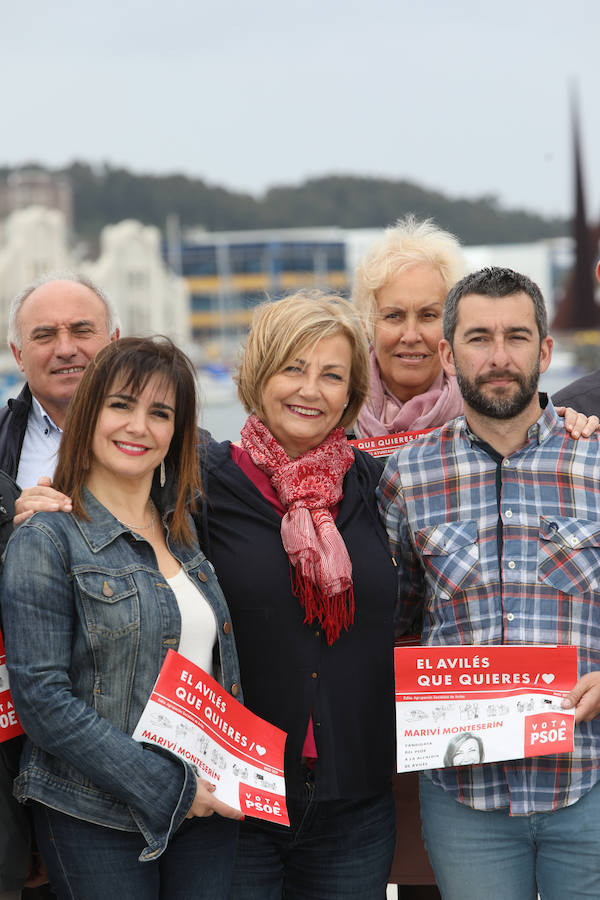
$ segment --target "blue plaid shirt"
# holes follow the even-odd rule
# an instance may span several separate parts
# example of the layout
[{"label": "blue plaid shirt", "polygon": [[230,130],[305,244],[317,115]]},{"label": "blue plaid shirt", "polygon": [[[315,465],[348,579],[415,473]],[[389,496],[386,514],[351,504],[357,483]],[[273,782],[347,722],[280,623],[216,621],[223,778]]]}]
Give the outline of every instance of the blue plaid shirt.
[{"label": "blue plaid shirt", "polygon": [[[422,640],[425,645],[498,644],[553,644],[578,646],[579,676],[600,668],[600,441],[598,434],[587,440],[570,440],[550,401],[537,422],[529,428],[527,443],[508,457],[495,459],[470,431],[462,416],[395,453],[388,462],[378,489],[379,505],[399,571],[398,628],[403,633],[420,614],[424,616]],[[509,807],[512,815],[542,812],[573,804],[600,780],[600,720],[576,725],[574,753],[497,763],[434,770],[427,775],[463,803],[480,810]]]}]

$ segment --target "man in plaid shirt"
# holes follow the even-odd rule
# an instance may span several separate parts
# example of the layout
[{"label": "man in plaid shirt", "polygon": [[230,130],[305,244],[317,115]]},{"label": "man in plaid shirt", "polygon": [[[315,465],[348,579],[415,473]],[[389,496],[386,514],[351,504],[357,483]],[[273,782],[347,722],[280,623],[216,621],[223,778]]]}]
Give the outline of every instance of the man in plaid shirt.
[{"label": "man in plaid shirt", "polygon": [[466,414],[391,456],[379,486],[379,502],[399,571],[399,628],[405,630],[422,615],[424,645],[498,644],[576,644],[580,679],[562,706],[577,708],[574,753],[434,770],[421,775],[421,808],[426,844],[444,900],[478,900],[483,896],[522,900],[600,897],[600,719],[594,718],[600,710],[600,446],[597,434],[586,441],[571,441],[549,400],[537,394],[538,376],[548,368],[553,350],[540,288],[524,276],[507,269],[489,268],[465,277],[451,290],[445,303],[440,354],[445,372],[458,378]]}]

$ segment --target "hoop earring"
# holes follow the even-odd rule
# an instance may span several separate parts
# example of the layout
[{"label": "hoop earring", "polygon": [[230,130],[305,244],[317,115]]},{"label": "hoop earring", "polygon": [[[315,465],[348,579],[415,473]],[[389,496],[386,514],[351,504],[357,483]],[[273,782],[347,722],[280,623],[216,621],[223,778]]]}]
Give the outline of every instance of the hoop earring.
[{"label": "hoop earring", "polygon": [[165,486],[166,480],[166,472],[165,467],[164,460],[162,460],[160,466],[160,484],[161,488]]}]

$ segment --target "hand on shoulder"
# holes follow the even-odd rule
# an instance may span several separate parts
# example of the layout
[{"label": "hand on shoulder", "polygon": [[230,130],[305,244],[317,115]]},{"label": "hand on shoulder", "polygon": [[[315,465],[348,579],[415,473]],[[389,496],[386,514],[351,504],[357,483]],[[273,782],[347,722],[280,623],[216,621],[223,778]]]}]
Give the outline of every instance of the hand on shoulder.
[{"label": "hand on shoulder", "polygon": [[15,502],[15,516],[13,522],[15,528],[37,511],[55,511],[62,510],[68,512],[72,511],[71,499],[65,495],[51,487],[51,479],[45,476],[38,480],[37,485],[23,490],[20,496]]}]

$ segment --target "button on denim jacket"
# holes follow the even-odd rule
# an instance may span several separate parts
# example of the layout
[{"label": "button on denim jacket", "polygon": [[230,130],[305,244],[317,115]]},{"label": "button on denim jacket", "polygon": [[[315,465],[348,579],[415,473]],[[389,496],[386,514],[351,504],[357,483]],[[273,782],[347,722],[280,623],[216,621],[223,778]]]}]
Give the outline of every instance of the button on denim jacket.
[{"label": "button on denim jacket", "polygon": [[[16,709],[28,735],[14,792],[19,801],[35,800],[84,820],[124,831],[140,831],[148,843],[139,860],[150,860],[159,856],[190,808],[196,791],[196,775],[188,763],[130,738],[153,687],[168,648],[178,648],[181,622],[176,598],[160,572],[151,546],[121,523],[86,490],[84,500],[89,522],[66,513],[38,513],[18,527],[8,543],[0,590],[10,683]],[[193,581],[197,580],[216,618],[218,633],[218,667],[220,682],[240,700],[237,652],[227,606],[211,565],[196,543],[190,548],[174,543],[167,534],[168,547]]]}]

